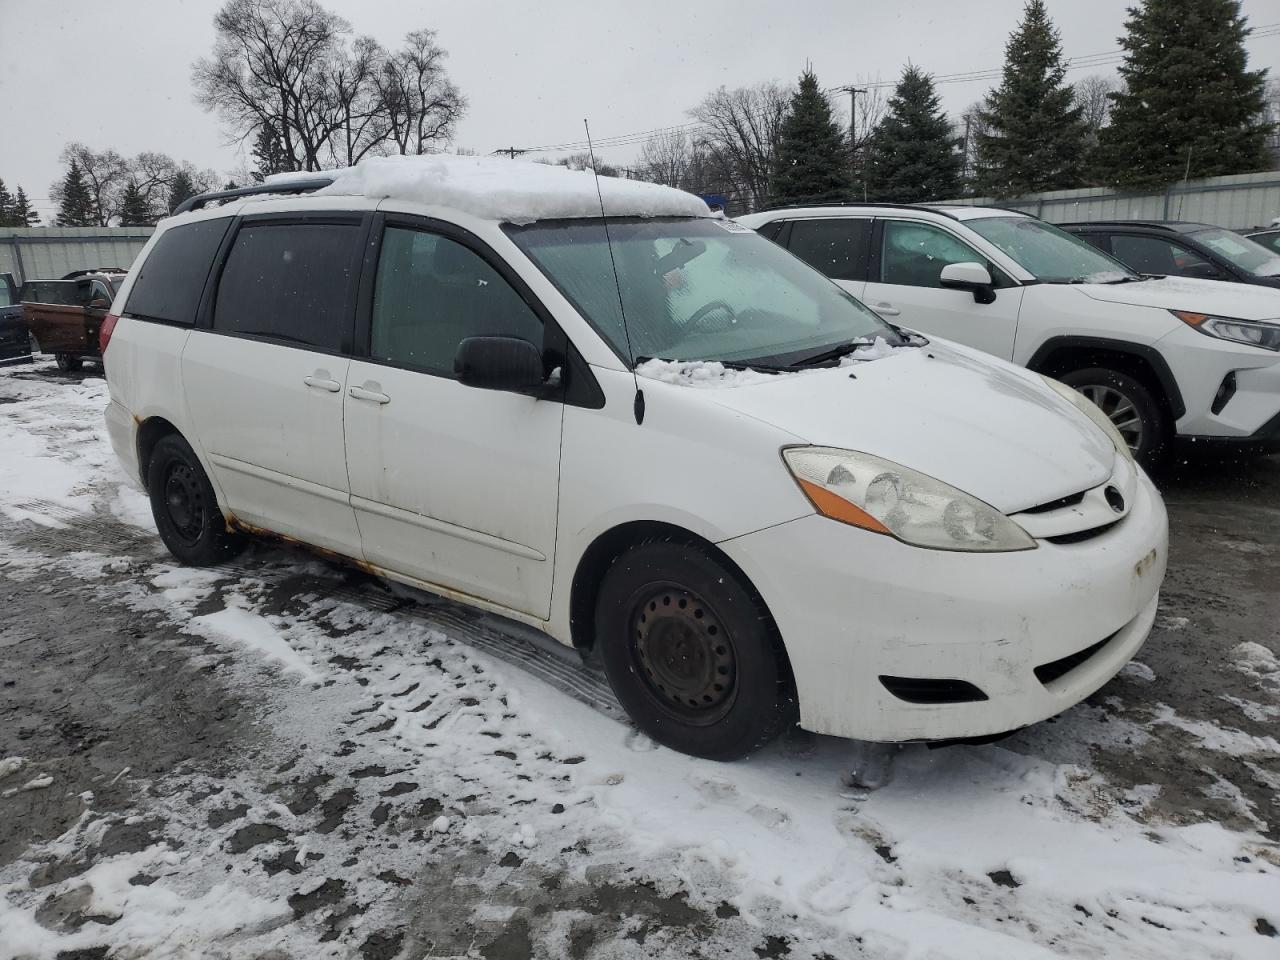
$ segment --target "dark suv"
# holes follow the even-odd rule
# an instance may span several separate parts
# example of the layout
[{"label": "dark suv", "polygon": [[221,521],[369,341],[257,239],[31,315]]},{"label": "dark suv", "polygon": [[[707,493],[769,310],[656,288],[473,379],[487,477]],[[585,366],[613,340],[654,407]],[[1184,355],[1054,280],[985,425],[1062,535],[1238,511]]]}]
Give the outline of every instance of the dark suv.
[{"label": "dark suv", "polygon": [[1134,220],[1060,224],[1061,228],[1078,236],[1142,275],[1178,276],[1280,287],[1280,254],[1235,232],[1208,224],[1178,221],[1142,221]]},{"label": "dark suv", "polygon": [[11,273],[0,273],[0,364],[24,361],[30,358],[31,352],[30,346],[31,340],[23,316],[23,311],[16,283]]}]

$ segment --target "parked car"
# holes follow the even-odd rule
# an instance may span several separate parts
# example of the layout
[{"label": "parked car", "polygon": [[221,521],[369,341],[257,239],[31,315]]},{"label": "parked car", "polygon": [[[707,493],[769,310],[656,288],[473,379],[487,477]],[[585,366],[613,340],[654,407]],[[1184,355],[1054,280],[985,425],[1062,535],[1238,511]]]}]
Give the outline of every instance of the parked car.
[{"label": "parked car", "polygon": [[71,274],[74,279],[27,281],[20,290],[26,326],[41,352],[53,354],[60,370],[71,371],[80,369],[86,359],[100,362],[99,331],[124,276],[119,273]]},{"label": "parked car", "polygon": [[1280,287],[1280,254],[1235,232],[1207,224],[1178,221],[1108,221],[1061,224],[1063,229],[1083,239],[1143,275],[1173,276]]},{"label": "parked car", "polygon": [[1266,248],[1272,252],[1274,256],[1280,257],[1280,229],[1269,229],[1245,234],[1246,238]]},{"label": "parked car", "polygon": [[1068,383],[1103,408],[1143,464],[1158,463],[1175,438],[1232,452],[1260,453],[1280,450],[1280,294],[1270,289],[1189,279],[1154,279],[1139,274],[1080,239],[1027,214],[993,208],[865,205],[776,210],[737,218],[815,266],[890,321],[929,334],[947,337]]},{"label": "parked car", "polygon": [[8,364],[27,360],[31,357],[30,338],[23,316],[22,306],[18,296],[18,288],[11,273],[0,273],[0,364]]},{"label": "parked car", "polygon": [[[1052,716],[1098,689],[1132,657],[1151,629],[1165,567],[1167,527],[1163,502],[1108,419],[1068,387],[954,343],[904,336],[809,267],[681,191],[621,180],[576,173],[501,159],[434,157],[371,160],[310,196],[245,199],[247,188],[195,200],[194,211],[162,221],[128,277],[102,332],[111,399],[105,416],[114,451],[149,493],[159,533],[171,553],[187,564],[222,562],[250,532],[298,540],[384,576],[517,621],[600,658],[622,704],[645,734],[682,751],[723,760],[749,753],[794,720],[818,733],[885,741],[987,737]],[[255,189],[309,193],[330,182],[318,175]]]}]

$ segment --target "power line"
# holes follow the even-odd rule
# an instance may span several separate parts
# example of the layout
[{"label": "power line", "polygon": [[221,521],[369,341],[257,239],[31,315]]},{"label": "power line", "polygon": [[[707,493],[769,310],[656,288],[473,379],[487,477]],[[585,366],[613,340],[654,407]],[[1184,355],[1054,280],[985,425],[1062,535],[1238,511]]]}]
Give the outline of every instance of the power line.
[{"label": "power line", "polygon": [[[702,121],[692,120],[677,124],[597,139],[594,145],[598,147],[622,147],[644,142],[662,135],[680,132],[693,132],[708,128]],[[1066,64],[1066,70],[1094,69],[1121,63],[1128,55],[1122,50],[1116,49],[1069,58]],[[966,71],[932,76],[934,84],[964,83],[1000,79],[1003,74],[1003,67]],[[520,148],[520,152],[559,152],[585,150],[587,145],[585,141],[571,141],[562,143]],[[1252,28],[1249,39],[1258,39],[1280,35],[1280,21]],[[883,89],[896,87],[898,80],[866,82],[860,85],[864,88]],[[847,90],[852,84],[842,84],[824,89],[824,94],[830,97]],[[511,147],[494,152],[510,153]]]}]

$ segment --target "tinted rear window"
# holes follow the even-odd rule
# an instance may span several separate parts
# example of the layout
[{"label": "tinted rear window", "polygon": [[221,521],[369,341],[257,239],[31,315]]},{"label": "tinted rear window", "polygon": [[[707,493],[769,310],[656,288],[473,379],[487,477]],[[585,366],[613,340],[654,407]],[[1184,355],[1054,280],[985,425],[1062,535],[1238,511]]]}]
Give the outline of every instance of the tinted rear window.
[{"label": "tinted rear window", "polygon": [[833,279],[854,281],[865,279],[865,266],[870,243],[871,220],[846,218],[812,220],[798,220],[793,223],[788,246],[791,252]]},{"label": "tinted rear window", "polygon": [[22,286],[20,297],[23,302],[63,305],[77,305],[79,301],[77,294],[77,285],[75,281],[29,281]]},{"label": "tinted rear window", "polygon": [[351,299],[360,228],[355,224],[267,224],[248,224],[236,235],[219,283],[213,326],[218,331],[273,339],[334,352],[342,351],[352,321]]},{"label": "tinted rear window", "polygon": [[194,324],[199,302],[208,273],[220,243],[230,221],[224,217],[172,228],[160,237],[142,265],[127,302],[127,312],[134,316],[187,325]]}]

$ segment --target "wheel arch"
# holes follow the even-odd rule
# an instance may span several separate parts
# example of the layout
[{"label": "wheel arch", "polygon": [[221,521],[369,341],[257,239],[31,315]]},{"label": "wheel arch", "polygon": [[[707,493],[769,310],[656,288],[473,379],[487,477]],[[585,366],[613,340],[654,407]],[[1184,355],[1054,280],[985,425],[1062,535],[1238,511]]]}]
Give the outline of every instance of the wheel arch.
[{"label": "wheel arch", "polygon": [[163,437],[172,434],[182,435],[180,430],[170,421],[161,416],[153,416],[140,422],[137,429],[136,445],[140,478],[144,491],[147,490],[150,462],[155,447]]},{"label": "wheel arch", "polygon": [[1089,367],[1105,367],[1135,378],[1149,388],[1174,422],[1182,417],[1186,410],[1179,386],[1166,360],[1154,347],[1127,341],[1090,337],[1062,336],[1052,338],[1040,345],[1027,363],[1028,369],[1050,376],[1060,376],[1073,370]]}]

